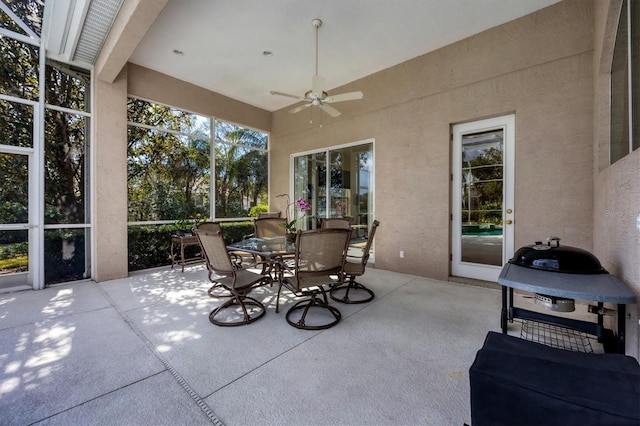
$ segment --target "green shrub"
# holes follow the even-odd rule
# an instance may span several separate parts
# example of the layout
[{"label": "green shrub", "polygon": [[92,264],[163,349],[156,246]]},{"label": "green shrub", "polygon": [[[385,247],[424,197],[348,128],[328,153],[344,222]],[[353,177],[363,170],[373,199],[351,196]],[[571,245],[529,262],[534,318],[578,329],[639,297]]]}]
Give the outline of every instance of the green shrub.
[{"label": "green shrub", "polygon": [[[128,270],[132,271],[167,265],[171,264],[170,254],[171,248],[171,236],[176,233],[176,226],[172,224],[167,225],[137,225],[128,227]],[[221,225],[225,240],[229,243],[235,242],[241,240],[244,236],[253,232],[253,221],[245,221],[243,222],[222,222]],[[201,250],[197,245],[185,247],[185,258],[195,257]],[[179,247],[174,247],[174,252],[179,254]]]},{"label": "green shrub", "polygon": [[28,255],[17,256],[13,257],[0,259],[0,270],[11,270],[11,272],[15,272],[26,271],[28,268]]},{"label": "green shrub", "polygon": [[260,212],[261,213],[265,213],[269,211],[269,206],[265,204],[262,204],[251,207],[249,212],[249,216],[257,218]]}]

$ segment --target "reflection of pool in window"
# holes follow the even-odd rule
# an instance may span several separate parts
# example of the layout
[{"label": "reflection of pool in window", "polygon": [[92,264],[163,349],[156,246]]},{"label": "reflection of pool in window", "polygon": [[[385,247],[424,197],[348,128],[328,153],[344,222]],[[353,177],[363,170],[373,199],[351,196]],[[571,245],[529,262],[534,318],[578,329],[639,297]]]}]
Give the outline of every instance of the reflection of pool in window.
[{"label": "reflection of pool in window", "polygon": [[465,262],[491,265],[502,266],[502,254],[503,240],[502,229],[494,229],[483,232],[479,231],[472,231],[468,233],[463,233],[461,240],[461,260]]},{"label": "reflection of pool in window", "polygon": [[500,237],[503,233],[503,230],[501,228],[499,229],[480,230],[474,231],[471,230],[467,231],[463,231],[462,235],[465,236],[493,236],[500,235]]}]

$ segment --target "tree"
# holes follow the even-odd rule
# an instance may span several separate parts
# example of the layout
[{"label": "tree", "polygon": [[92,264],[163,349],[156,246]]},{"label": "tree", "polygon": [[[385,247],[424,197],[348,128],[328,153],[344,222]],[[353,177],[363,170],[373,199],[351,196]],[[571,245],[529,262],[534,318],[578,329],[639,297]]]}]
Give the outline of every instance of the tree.
[{"label": "tree", "polygon": [[[84,205],[87,195],[85,189],[85,156],[89,126],[88,122],[84,116],[47,108],[45,120],[45,199],[46,223],[82,223],[86,222]],[[90,75],[81,71],[70,69],[48,60],[45,74],[47,79],[45,86],[47,103],[80,111],[86,111],[85,93],[90,86]]]},{"label": "tree", "polygon": [[249,213],[243,205],[246,200],[252,205],[257,205],[266,197],[268,184],[268,166],[266,153],[259,150],[267,147],[267,135],[258,131],[237,126],[223,122],[216,122],[216,184],[215,189],[216,203],[216,216],[222,217],[245,216]]}]

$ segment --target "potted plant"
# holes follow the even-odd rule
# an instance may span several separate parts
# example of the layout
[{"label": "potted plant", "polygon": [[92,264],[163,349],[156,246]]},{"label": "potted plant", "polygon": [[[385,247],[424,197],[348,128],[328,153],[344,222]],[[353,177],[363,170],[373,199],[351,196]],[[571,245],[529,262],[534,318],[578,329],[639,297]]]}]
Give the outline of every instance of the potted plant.
[{"label": "potted plant", "polygon": [[[287,235],[287,240],[291,242],[295,241],[295,235],[298,230],[296,226],[298,220],[305,217],[305,212],[311,210],[311,206],[306,200],[299,198],[294,202],[290,202],[289,194],[281,194],[276,197],[287,197],[287,206],[285,210],[286,219],[283,225],[285,227]],[[296,210],[296,206],[303,215],[298,216]]]}]

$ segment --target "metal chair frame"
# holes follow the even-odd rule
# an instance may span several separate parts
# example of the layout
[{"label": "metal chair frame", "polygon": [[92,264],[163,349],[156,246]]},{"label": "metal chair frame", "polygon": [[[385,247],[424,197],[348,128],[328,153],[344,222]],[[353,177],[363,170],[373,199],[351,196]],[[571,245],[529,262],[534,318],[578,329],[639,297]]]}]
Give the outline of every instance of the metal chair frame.
[{"label": "metal chair frame", "polygon": [[[279,312],[279,302],[281,290],[283,286],[290,290],[295,296],[307,298],[294,304],[286,313],[286,320],[291,326],[301,329],[313,330],[326,329],[336,325],[341,319],[341,312],[329,303],[327,292],[332,286],[343,284],[342,269],[344,265],[351,231],[346,229],[327,228],[305,231],[298,231],[296,241],[296,250],[293,269],[282,261],[282,269],[284,273],[281,278],[276,301],[276,312]],[[323,324],[314,325],[307,323],[308,315],[312,310],[319,312],[326,311],[331,315],[332,320]],[[293,316],[298,311],[302,311],[300,318],[294,321]]]},{"label": "metal chair frame", "polygon": [[[247,269],[240,269],[235,266],[228,251],[221,231],[210,232],[199,229],[193,229],[203,249],[207,267],[210,273],[208,278],[216,284],[208,291],[211,296],[211,291],[219,285],[229,291],[231,298],[210,312],[209,317],[210,322],[219,326],[236,326],[248,324],[262,318],[266,312],[264,305],[257,300],[248,296],[251,290],[256,287],[265,284],[269,279],[261,274],[253,272]],[[225,321],[218,318],[227,310],[231,309],[235,310],[239,307],[242,312],[242,319],[233,321]],[[256,313],[250,313],[246,306],[253,306],[259,309]]]},{"label": "metal chair frame", "polygon": [[[362,276],[365,272],[376,230],[380,223],[378,220],[374,220],[368,235],[367,243],[363,249],[363,253],[362,257],[347,256],[343,272],[348,281],[345,285],[333,287],[330,292],[331,299],[340,303],[351,304],[367,303],[374,299],[375,295],[373,291],[361,284],[355,281],[356,277]],[[358,294],[363,292],[367,294],[364,298],[351,299],[351,295],[354,293]],[[352,259],[358,259],[358,262],[349,262],[350,257]],[[339,298],[338,293],[344,292],[343,296]]]}]

